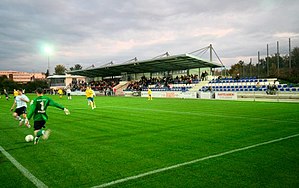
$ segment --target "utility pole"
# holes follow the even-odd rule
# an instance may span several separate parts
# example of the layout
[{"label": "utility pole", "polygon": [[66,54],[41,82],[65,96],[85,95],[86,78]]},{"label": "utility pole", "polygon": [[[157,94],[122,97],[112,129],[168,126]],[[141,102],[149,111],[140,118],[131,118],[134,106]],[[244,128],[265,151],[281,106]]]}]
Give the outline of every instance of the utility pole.
[{"label": "utility pole", "polygon": [[50,68],[49,55],[48,56],[48,73],[50,76]]},{"label": "utility pole", "polygon": [[[212,44],[209,45],[210,53],[210,61],[212,64],[212,53],[213,49]],[[212,73],[212,68],[210,68],[210,72]],[[213,76],[215,75],[210,74]],[[214,70],[215,70],[215,69],[214,68]]]},{"label": "utility pole", "polygon": [[267,56],[266,60],[267,68],[266,66],[267,70],[267,77],[269,77],[269,46],[267,43]]},{"label": "utility pole", "polygon": [[289,73],[291,73],[291,40],[289,37]]},{"label": "utility pole", "polygon": [[279,68],[280,70],[279,63],[279,41],[277,41],[277,75],[279,78]]},{"label": "utility pole", "polygon": [[260,71],[259,68],[260,70],[259,62],[260,64],[260,52],[258,50],[258,59],[257,66],[257,70],[258,74],[257,72],[258,76],[259,79],[260,75],[260,73],[259,75]]},{"label": "utility pole", "polygon": [[249,62],[250,68],[249,66],[250,71],[249,69],[250,73],[250,77],[252,77],[252,58],[250,58],[250,64]]}]

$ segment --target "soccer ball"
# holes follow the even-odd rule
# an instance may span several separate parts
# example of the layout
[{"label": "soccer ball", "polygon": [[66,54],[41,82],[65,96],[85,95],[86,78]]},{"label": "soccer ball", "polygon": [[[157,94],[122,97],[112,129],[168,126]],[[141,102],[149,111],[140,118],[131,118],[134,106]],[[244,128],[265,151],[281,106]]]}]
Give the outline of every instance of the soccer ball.
[{"label": "soccer ball", "polygon": [[27,142],[29,142],[33,141],[34,138],[33,135],[27,135],[25,138],[26,143]]}]

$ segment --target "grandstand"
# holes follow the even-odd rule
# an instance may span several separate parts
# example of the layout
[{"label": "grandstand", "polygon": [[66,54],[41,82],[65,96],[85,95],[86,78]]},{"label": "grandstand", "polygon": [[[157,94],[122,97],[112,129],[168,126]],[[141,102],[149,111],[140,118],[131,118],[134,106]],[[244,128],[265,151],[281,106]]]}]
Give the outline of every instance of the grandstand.
[{"label": "grandstand", "polygon": [[186,70],[197,69],[200,71],[201,68],[220,68],[224,66],[216,62],[208,61],[204,60],[194,55],[186,53],[188,54],[184,54],[162,57],[147,60],[139,61],[135,58],[134,61],[128,63],[126,62],[122,64],[107,64],[109,65],[94,68],[81,70],[71,71],[67,73],[74,75],[79,75],[89,77],[109,77],[122,76],[122,80],[127,80],[130,78],[136,79],[136,74],[141,73],[141,74],[148,73],[152,74],[159,72],[166,72],[171,74],[171,71]]},{"label": "grandstand", "polygon": [[[232,99],[243,98],[273,98],[273,95],[279,98],[284,98],[288,99],[292,98],[299,99],[299,87],[293,87],[292,85],[280,84],[277,78],[263,78],[251,77],[240,78],[236,79],[226,75],[215,75],[215,68],[225,68],[222,64],[213,62],[212,58],[208,61],[202,59],[191,53],[170,56],[167,52],[165,56],[161,56],[151,59],[140,61],[136,58],[121,64],[116,64],[110,63],[100,67],[94,67],[90,69],[72,71],[68,74],[79,75],[89,77],[96,77],[101,79],[110,78],[108,79],[120,78],[118,84],[112,88],[116,95],[135,96],[147,97],[147,89],[151,88],[154,97],[196,98],[214,98],[217,93],[222,92],[231,93]],[[200,76],[204,73],[206,74],[204,77]]]},{"label": "grandstand", "polygon": [[287,84],[279,84],[278,80],[275,78],[258,79],[256,78],[245,78],[237,80],[235,80],[231,78],[225,78],[227,79],[223,79],[217,80],[219,79],[214,79],[209,82],[208,86],[203,87],[203,90],[207,87],[211,86],[214,91],[227,91],[244,92],[251,91],[249,92],[256,91],[260,91],[265,92],[269,89],[271,89],[267,87],[270,85],[271,86],[275,85],[277,91],[282,92],[299,92],[299,88],[297,87],[292,87],[292,85],[288,86]]}]

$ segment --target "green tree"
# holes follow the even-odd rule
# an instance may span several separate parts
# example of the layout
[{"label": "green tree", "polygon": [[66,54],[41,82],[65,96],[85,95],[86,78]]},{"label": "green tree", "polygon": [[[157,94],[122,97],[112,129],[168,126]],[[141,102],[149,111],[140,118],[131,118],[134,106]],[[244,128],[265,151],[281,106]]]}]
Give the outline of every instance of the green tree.
[{"label": "green tree", "polygon": [[28,84],[23,84],[25,85],[21,88],[27,89],[26,90],[27,93],[32,92],[33,92],[37,89],[36,88],[40,87],[45,89],[49,88],[49,86],[46,80],[36,80],[34,81],[26,83]]},{"label": "green tree", "polygon": [[79,64],[75,64],[75,66],[70,68],[71,71],[76,70],[82,70],[82,66]]},{"label": "green tree", "polygon": [[66,70],[65,66],[63,65],[56,65],[55,70],[55,74],[58,75],[64,75]]},{"label": "green tree", "polygon": [[0,84],[1,90],[2,92],[4,88],[5,89],[7,90],[7,92],[12,93],[13,89],[18,89],[19,87],[19,85],[15,82],[13,80],[7,79],[4,78],[2,81],[2,78]]},{"label": "green tree", "polygon": [[[274,54],[264,59],[260,59],[260,60],[257,65],[256,63],[255,65],[250,63],[246,65],[243,60],[238,60],[240,61],[236,64],[232,65],[229,71],[230,75],[235,76],[239,72],[241,77],[258,77],[263,78],[267,77],[274,78],[278,78],[278,79],[293,83],[299,83],[299,47],[295,47],[291,52],[291,68],[290,69],[289,63],[289,59],[290,57],[288,55],[280,56],[278,57],[279,59],[279,66],[278,68],[277,55],[278,54]],[[268,66],[267,63],[267,59],[268,61]],[[269,72],[269,76],[267,75]]]},{"label": "green tree", "polygon": [[237,64],[231,66],[231,69],[229,70],[229,74],[233,76],[233,77],[237,77],[235,76],[239,73],[240,75],[240,73],[243,69],[244,61],[240,60]]}]

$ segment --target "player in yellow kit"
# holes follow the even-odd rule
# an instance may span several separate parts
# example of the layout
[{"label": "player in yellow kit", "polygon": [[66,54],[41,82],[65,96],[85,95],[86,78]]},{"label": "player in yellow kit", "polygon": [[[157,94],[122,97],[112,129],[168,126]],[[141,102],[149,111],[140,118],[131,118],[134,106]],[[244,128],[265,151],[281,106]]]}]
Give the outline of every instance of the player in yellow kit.
[{"label": "player in yellow kit", "polygon": [[20,94],[18,92],[15,88],[13,94],[14,95],[14,99]]},{"label": "player in yellow kit", "polygon": [[61,89],[58,90],[59,98],[61,99],[63,94],[63,90]]},{"label": "player in yellow kit", "polygon": [[92,89],[89,87],[87,87],[85,92],[87,100],[88,100],[88,103],[91,107],[92,109],[96,108],[94,106],[94,101],[93,96],[94,98],[94,93]]},{"label": "player in yellow kit", "polygon": [[152,100],[152,92],[150,88],[148,88],[148,100]]}]

